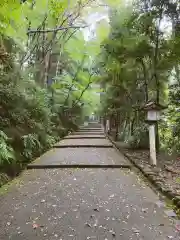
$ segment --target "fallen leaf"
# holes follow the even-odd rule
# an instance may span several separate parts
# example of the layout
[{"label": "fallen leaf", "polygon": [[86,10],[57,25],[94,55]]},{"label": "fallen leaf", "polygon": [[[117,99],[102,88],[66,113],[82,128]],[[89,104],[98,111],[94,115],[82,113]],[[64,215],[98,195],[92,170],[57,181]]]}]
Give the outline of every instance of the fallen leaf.
[{"label": "fallen leaf", "polygon": [[170,217],[176,217],[177,216],[175,212],[172,210],[168,210],[164,211],[167,216]]},{"label": "fallen leaf", "polygon": [[39,225],[34,223],[32,226],[33,226],[33,229],[37,229],[39,226]]},{"label": "fallen leaf", "polygon": [[147,213],[148,209],[149,208],[142,208],[142,212]]},{"label": "fallen leaf", "polygon": [[165,203],[161,201],[157,201],[156,204],[158,207],[165,207]]},{"label": "fallen leaf", "polygon": [[137,229],[134,228],[132,229],[134,233],[139,234],[140,231]]},{"label": "fallen leaf", "polygon": [[92,226],[97,227],[98,221],[96,218],[94,225]]},{"label": "fallen leaf", "polygon": [[89,227],[93,228],[92,227],[89,223],[85,223],[85,226]]},{"label": "fallen leaf", "polygon": [[164,226],[164,224],[162,223],[160,223],[159,226]]},{"label": "fallen leaf", "polygon": [[99,212],[99,209],[97,208],[92,209],[97,212]]},{"label": "fallen leaf", "polygon": [[176,224],[175,229],[176,227],[176,230],[180,231],[180,224]]},{"label": "fallen leaf", "polygon": [[113,194],[108,197],[111,198],[112,198],[116,195],[114,194]]}]

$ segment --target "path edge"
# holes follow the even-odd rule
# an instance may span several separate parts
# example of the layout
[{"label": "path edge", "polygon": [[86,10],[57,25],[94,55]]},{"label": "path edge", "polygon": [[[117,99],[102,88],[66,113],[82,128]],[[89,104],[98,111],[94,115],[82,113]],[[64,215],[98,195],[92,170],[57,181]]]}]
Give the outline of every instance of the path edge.
[{"label": "path edge", "polygon": [[87,169],[91,168],[108,169],[112,168],[113,169],[130,169],[131,167],[130,165],[126,164],[127,165],[123,164],[103,164],[105,165],[99,164],[94,164],[96,165],[90,164],[56,164],[58,165],[54,164],[55,165],[48,164],[44,165],[32,164],[27,166],[27,169],[66,169],[70,168],[75,169],[83,169],[87,168]]},{"label": "path edge", "polygon": [[153,174],[147,172],[139,165],[133,160],[133,157],[131,157],[123,151],[123,149],[116,144],[116,142],[111,139],[109,135],[105,133],[106,136],[113,145],[120,153],[124,155],[124,157],[128,159],[143,175],[155,188],[156,190],[160,192],[173,202],[178,209],[180,209],[180,196],[175,195],[170,189],[168,189],[164,188],[161,184],[159,184],[158,180],[156,180],[153,176]]}]

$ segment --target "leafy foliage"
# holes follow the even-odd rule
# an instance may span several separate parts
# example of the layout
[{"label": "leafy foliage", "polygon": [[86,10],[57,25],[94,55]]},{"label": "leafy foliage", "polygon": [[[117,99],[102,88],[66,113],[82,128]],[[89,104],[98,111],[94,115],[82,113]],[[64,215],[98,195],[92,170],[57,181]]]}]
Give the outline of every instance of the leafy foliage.
[{"label": "leafy foliage", "polygon": [[45,0],[41,1],[22,1],[1,1],[0,6],[0,85],[0,121],[1,119],[0,132],[1,147],[0,156],[0,165],[1,169],[11,175],[15,175],[30,161],[52,146],[69,132],[77,129],[78,124],[82,122],[86,114],[90,111],[89,104],[94,104],[91,95],[91,85],[97,78],[96,73],[93,68],[95,52],[91,45],[84,40],[83,29],[86,24],[83,13],[92,2],[88,0],[74,1],[60,1],[56,0],[50,1]]},{"label": "leafy foliage", "polygon": [[14,152],[11,146],[8,145],[8,138],[6,134],[2,131],[0,131],[0,165],[6,164],[6,163],[10,164],[12,160],[13,161],[15,159]]},{"label": "leafy foliage", "polygon": [[[144,125],[145,115],[141,109],[144,104],[149,101],[154,101],[169,106],[157,129],[157,141],[160,133],[161,146],[172,151],[179,151],[179,91],[179,65],[177,61],[180,57],[179,52],[175,50],[179,44],[179,30],[177,26],[179,25],[179,5],[174,1],[148,1],[140,0],[132,2],[134,5],[117,4],[116,8],[111,6],[109,11],[110,27],[110,33],[101,46],[101,53],[97,61],[102,76],[101,85],[104,93],[101,97],[102,106],[101,111],[106,119],[110,119],[110,124],[111,132],[116,131],[116,139],[127,141],[134,147],[148,147],[148,141],[147,126]],[[164,23],[173,26],[167,32],[167,28],[163,27]]]},{"label": "leafy foliage", "polygon": [[24,135],[22,138],[23,143],[24,147],[24,150],[23,155],[27,158],[31,158],[33,156],[33,152],[36,151],[38,150],[36,149],[41,149],[41,145],[38,139],[38,135],[34,134],[27,134],[29,135]]}]

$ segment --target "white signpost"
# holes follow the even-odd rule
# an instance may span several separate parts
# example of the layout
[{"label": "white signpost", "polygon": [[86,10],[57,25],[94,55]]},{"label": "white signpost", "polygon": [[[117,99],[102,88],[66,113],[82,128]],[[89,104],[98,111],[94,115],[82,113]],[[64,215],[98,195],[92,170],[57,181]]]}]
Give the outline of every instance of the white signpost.
[{"label": "white signpost", "polygon": [[156,152],[156,140],[155,129],[155,125],[153,124],[151,125],[149,125],[149,135],[150,151],[150,158],[151,164],[156,166],[157,165]]},{"label": "white signpost", "polygon": [[155,166],[157,165],[156,150],[156,133],[155,128],[156,122],[160,120],[160,111],[165,108],[161,105],[154,102],[150,102],[146,104],[143,109],[147,112],[147,121],[149,125],[149,135],[150,153],[150,158],[151,164]]}]

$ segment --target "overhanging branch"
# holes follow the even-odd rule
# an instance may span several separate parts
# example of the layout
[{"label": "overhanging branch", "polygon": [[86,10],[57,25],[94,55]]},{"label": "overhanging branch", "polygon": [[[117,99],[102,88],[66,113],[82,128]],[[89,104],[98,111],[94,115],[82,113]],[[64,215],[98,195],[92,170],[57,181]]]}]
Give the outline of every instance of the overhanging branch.
[{"label": "overhanging branch", "polygon": [[61,27],[53,29],[49,29],[41,30],[43,29],[31,30],[27,31],[27,34],[38,33],[46,33],[55,32],[63,30],[74,29],[79,29],[88,27],[88,25],[84,25],[86,26],[75,26]]},{"label": "overhanging branch", "polygon": [[87,85],[83,90],[78,98],[79,99],[76,99],[72,106],[72,108],[73,108],[79,103],[85,92],[90,86],[93,82],[92,80],[91,82],[91,79],[93,75],[92,73],[89,78],[89,81]]},{"label": "overhanging branch", "polygon": [[64,102],[64,107],[67,103],[70,95],[70,93],[74,85],[74,82],[76,79],[84,63],[85,59],[86,56],[84,55],[82,59],[81,63],[78,67],[74,77],[73,76],[72,82],[69,89],[67,90],[69,90],[68,93],[68,94]]}]

